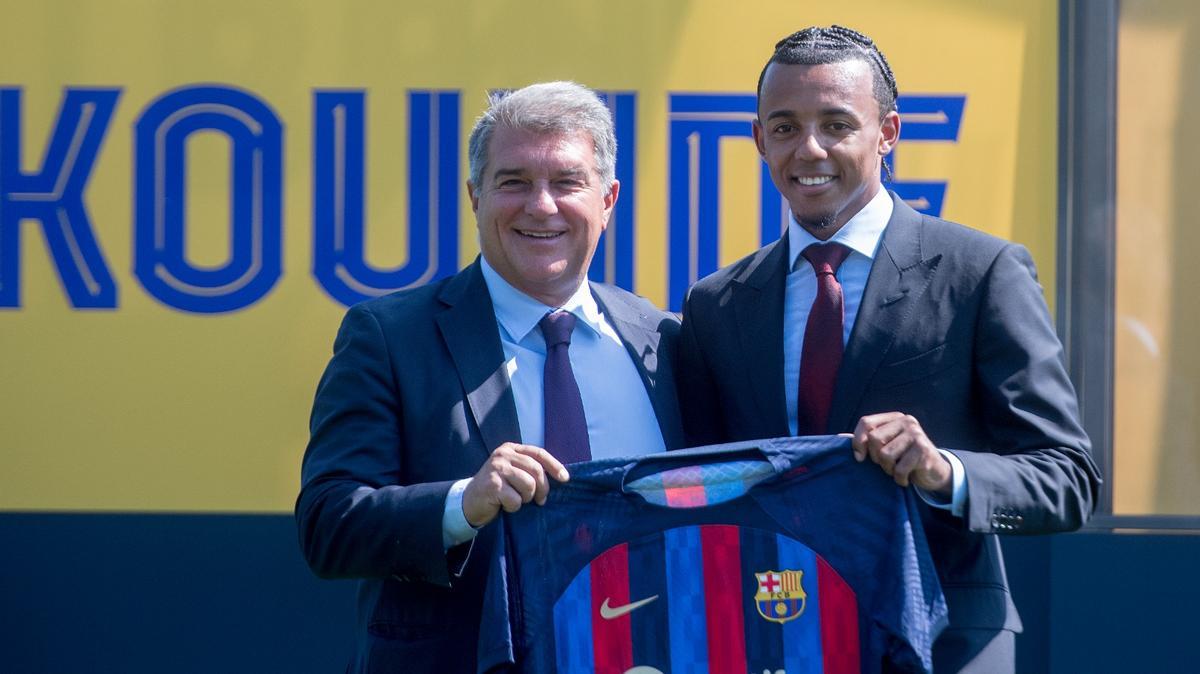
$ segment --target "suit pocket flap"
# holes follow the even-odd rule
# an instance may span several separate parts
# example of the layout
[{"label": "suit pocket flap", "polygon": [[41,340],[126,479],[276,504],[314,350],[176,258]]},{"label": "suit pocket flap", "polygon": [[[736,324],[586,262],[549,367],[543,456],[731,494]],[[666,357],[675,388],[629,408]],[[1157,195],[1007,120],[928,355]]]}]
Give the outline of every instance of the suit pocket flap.
[{"label": "suit pocket flap", "polygon": [[953,361],[947,354],[948,344],[944,343],[918,354],[910,356],[906,356],[899,360],[882,364],[877,371],[874,380],[875,389],[880,389],[898,386],[923,379],[950,366]]},{"label": "suit pocket flap", "polygon": [[943,588],[949,610],[950,627],[957,629],[971,628],[986,629],[1006,629],[1016,632],[1021,632],[1023,628],[1015,606],[1008,592],[1000,587],[981,585],[963,585],[945,584]]}]

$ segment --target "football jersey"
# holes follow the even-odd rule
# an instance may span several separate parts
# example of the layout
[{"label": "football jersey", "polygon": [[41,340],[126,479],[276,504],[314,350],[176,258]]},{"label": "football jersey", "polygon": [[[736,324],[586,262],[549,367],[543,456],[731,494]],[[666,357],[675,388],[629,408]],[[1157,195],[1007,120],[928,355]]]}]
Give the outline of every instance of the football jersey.
[{"label": "football jersey", "polygon": [[928,552],[913,493],[898,486],[874,464],[855,462],[846,437],[820,436],[744,442],[629,459],[609,459],[571,465],[569,483],[553,484],[544,507],[528,506],[501,519],[503,549],[488,584],[479,649],[481,671],[496,666],[524,672],[701,673],[835,674],[880,671],[885,659],[900,671],[930,671],[932,642],[947,622],[947,607]]}]

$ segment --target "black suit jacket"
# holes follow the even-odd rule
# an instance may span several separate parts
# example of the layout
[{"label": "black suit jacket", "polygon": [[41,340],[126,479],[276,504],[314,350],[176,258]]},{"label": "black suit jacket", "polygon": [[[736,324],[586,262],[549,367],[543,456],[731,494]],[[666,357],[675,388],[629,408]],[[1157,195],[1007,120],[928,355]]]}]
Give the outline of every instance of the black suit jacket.
[{"label": "black suit jacket", "polygon": [[[302,465],[302,486],[296,507],[301,547],[310,567],[323,578],[362,578],[359,594],[359,629],[353,672],[474,671],[484,584],[496,544],[494,526],[485,526],[473,542],[443,551],[442,522],[445,500],[452,481],[473,475],[493,449],[507,441],[520,442],[519,424],[492,304],[477,261],[462,272],[442,281],[359,304],[348,311],[334,344],[334,354],[318,387],[311,417],[311,437]],[[683,446],[682,431],[672,375],[678,320],[641,298],[609,286],[591,284],[593,296],[623,342],[642,377],[669,449]]]},{"label": "black suit jacket", "polygon": [[[1031,259],[1024,248],[974,230],[918,213],[893,194],[895,207],[878,250],[838,374],[828,432],[851,432],[861,415],[898,410],[916,417],[934,443],[955,453],[965,468],[968,496],[963,519],[937,509],[925,509],[925,528],[949,605],[951,628],[1021,629],[1010,596],[996,533],[1029,534],[1074,530],[1084,523],[1093,509],[1100,479],[1089,453],[1089,441],[1079,423],[1075,393],[1064,369],[1061,345],[1053,329]],[[689,442],[697,444],[789,435],[783,376],[783,309],[788,246],[785,237],[694,285],[685,304],[679,373],[680,397]]]}]

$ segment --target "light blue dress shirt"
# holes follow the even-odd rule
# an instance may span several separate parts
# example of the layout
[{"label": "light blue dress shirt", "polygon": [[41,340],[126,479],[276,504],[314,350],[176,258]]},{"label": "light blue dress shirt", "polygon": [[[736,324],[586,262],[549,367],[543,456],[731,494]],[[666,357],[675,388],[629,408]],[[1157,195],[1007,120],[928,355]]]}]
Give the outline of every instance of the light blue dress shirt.
[{"label": "light blue dress shirt", "polygon": [[[835,274],[842,287],[844,312],[843,345],[848,342],[856,319],[873,262],[894,207],[891,196],[881,188],[871,200],[827,241],[822,242],[798,224],[794,216],[790,217],[787,234],[788,240],[789,270],[797,267],[796,261],[807,246],[816,243],[840,243],[852,250]],[[798,268],[788,274],[786,281],[784,312],[784,378],[789,428],[792,436],[798,433],[797,415],[800,363],[805,329],[817,289],[816,276],[811,265],[803,259]],[[937,496],[918,489],[918,493],[929,505],[949,510],[958,517],[962,515],[967,493],[963,464],[953,453],[938,449],[952,466],[952,498],[948,504]]]},{"label": "light blue dress shirt", "polygon": [[[548,313],[560,309],[571,312],[577,319],[569,350],[572,370],[578,383],[587,421],[591,454],[594,459],[641,455],[665,451],[665,443],[645,385],[624,344],[601,311],[586,282],[560,307],[549,307],[514,288],[481,257],[482,272],[492,300],[505,358],[505,365],[516,405],[522,443],[542,447],[544,442],[543,376],[547,347],[537,323]],[[448,495],[443,521],[443,540],[448,548],[471,539],[477,532],[467,522],[462,511],[462,494],[468,478],[455,482]]]}]

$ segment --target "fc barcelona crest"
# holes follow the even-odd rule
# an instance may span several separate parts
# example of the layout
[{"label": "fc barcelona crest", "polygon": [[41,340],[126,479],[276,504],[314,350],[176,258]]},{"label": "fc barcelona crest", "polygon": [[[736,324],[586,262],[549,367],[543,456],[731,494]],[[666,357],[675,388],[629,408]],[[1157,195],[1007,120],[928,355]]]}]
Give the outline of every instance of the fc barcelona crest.
[{"label": "fc barcelona crest", "polygon": [[802,586],[803,571],[795,570],[756,572],[757,585],[755,600],[757,611],[765,619],[772,622],[783,623],[799,617],[804,611],[806,604],[806,593]]}]

